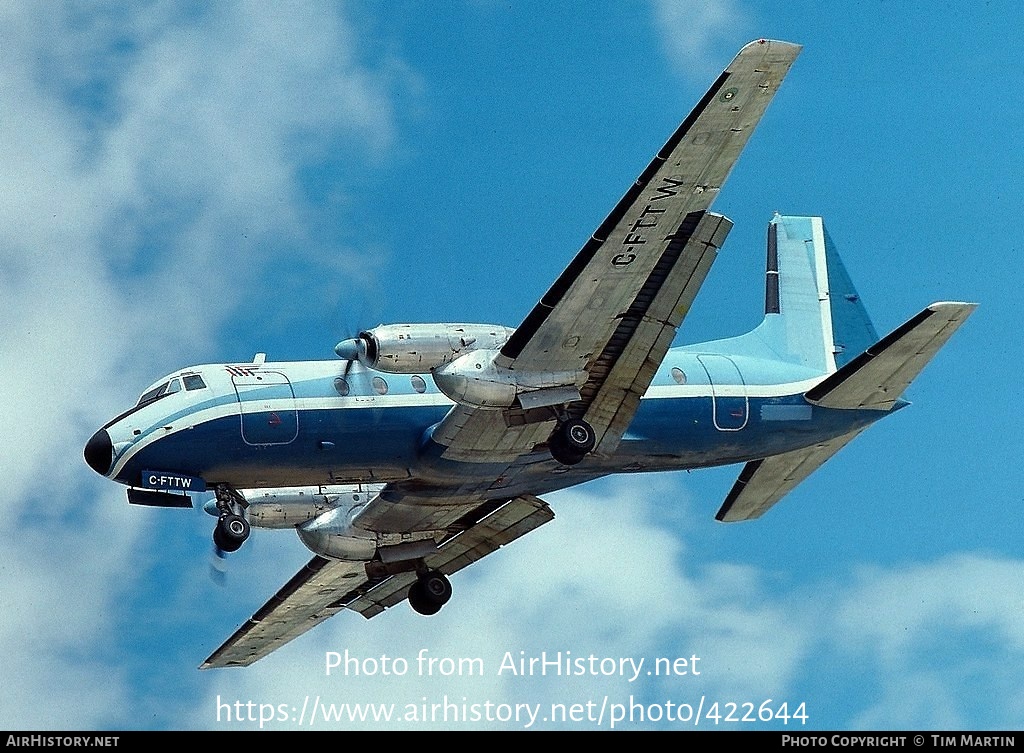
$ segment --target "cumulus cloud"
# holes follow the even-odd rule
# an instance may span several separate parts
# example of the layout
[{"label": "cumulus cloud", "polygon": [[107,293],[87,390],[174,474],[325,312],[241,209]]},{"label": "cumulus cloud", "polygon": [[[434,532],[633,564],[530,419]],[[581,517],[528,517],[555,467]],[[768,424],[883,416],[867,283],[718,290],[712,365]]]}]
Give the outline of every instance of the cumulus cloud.
[{"label": "cumulus cloud", "polygon": [[1021,669],[1024,652],[1024,627],[1019,620],[1024,599],[1024,561],[979,553],[963,553],[895,569],[872,568],[863,570],[850,590],[844,593],[836,613],[835,636],[843,653],[851,653],[877,673],[881,687],[880,696],[854,718],[855,726],[866,728],[971,728],[983,717],[988,728],[1018,728],[1024,707],[1024,673]]},{"label": "cumulus cloud", "polygon": [[[368,622],[345,612],[246,670],[220,670],[191,715],[193,726],[221,729],[238,725],[217,702],[249,701],[297,709],[316,700],[341,711],[343,704],[392,707],[397,720],[414,711],[421,718],[411,721],[315,721],[316,728],[444,729],[523,726],[522,721],[455,721],[464,704],[531,705],[540,709],[537,727],[594,728],[594,721],[562,722],[551,718],[552,705],[603,701],[644,706],[718,701],[722,714],[727,702],[789,701],[790,714],[804,701],[810,729],[825,727],[876,729],[911,728],[1015,727],[1022,707],[1019,610],[1024,562],[980,554],[957,555],[905,567],[871,567],[847,583],[817,574],[785,586],[762,568],[704,554],[687,545],[688,533],[667,525],[662,506],[670,499],[685,529],[699,528],[679,477],[645,477],[609,481],[549,495],[557,519],[454,577],[454,600],[434,618],[421,618],[403,604]],[[565,677],[498,670],[504,661],[558,656],[646,660],[634,682],[617,673]],[[697,654],[699,675],[648,676],[656,657],[690,658]],[[480,659],[477,665],[449,664],[421,677],[417,656],[429,659]],[[325,676],[325,655],[330,650],[361,662]],[[405,674],[384,673],[383,657],[406,660]],[[663,718],[620,727],[678,727]],[[294,729],[297,722],[291,717],[267,722],[269,728]],[[979,687],[1001,689],[979,708]],[[823,705],[831,692],[844,698],[839,709]],[[446,700],[459,706],[446,721],[440,716]],[[965,630],[981,639],[964,642]]]},{"label": "cumulus cloud", "polygon": [[[9,35],[0,51],[0,100],[4,132],[0,154],[0,377],[5,498],[0,524],[5,543],[0,582],[19,615],[0,626],[10,681],[0,692],[0,716],[6,726],[88,726],[116,706],[120,685],[97,660],[105,622],[125,580],[123,565],[140,532],[124,513],[123,493],[98,486],[80,457],[85,440],[100,422],[119,410],[146,382],[210,349],[222,324],[261,281],[261,271],[282,252],[301,265],[304,255],[347,256],[313,233],[299,171],[339,143],[372,157],[394,137],[390,103],[394,74],[387,60],[371,66],[361,59],[350,24],[333,4],[288,6],[233,3],[199,6],[157,2],[129,9],[111,2],[90,4],[22,3],[3,7],[0,18]],[[78,710],[54,715],[53,708]]]}]

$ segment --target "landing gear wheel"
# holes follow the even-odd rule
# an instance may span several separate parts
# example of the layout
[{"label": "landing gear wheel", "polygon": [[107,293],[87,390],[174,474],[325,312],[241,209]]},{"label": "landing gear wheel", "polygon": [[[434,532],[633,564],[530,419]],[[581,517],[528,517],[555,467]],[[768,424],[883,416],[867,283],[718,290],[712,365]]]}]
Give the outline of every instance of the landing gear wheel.
[{"label": "landing gear wheel", "polygon": [[450,582],[446,576],[439,571],[434,570],[420,576],[417,582],[422,585],[424,592],[430,600],[442,606],[450,600],[453,592]]},{"label": "landing gear wheel", "polygon": [[564,465],[577,465],[594,448],[596,440],[595,432],[589,424],[581,419],[569,419],[556,428],[549,441],[550,452],[555,460]]},{"label": "landing gear wheel", "polygon": [[410,587],[408,594],[409,603],[413,610],[419,614],[428,616],[435,614],[440,610],[442,605],[430,601],[425,593],[422,582],[418,581]]},{"label": "landing gear wheel", "polygon": [[216,546],[224,552],[232,552],[237,551],[248,537],[250,532],[250,526],[243,516],[231,513],[220,516],[214,530],[213,539]]},{"label": "landing gear wheel", "polygon": [[410,588],[408,594],[410,605],[417,613],[425,615],[432,615],[437,613],[441,608],[452,597],[452,589],[449,579],[442,573],[436,570],[427,572],[419,576],[417,580]]}]

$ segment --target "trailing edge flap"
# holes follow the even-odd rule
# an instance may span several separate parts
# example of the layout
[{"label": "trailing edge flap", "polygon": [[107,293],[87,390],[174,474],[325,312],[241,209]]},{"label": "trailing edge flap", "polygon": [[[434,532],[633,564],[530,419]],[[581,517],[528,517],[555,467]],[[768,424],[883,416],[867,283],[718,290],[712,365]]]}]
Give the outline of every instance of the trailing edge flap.
[{"label": "trailing edge flap", "polygon": [[866,426],[849,433],[810,447],[747,463],[716,516],[717,521],[734,522],[758,518],[861,432]]},{"label": "trailing edge flap", "polygon": [[[404,600],[416,573],[403,573],[380,580],[368,580],[364,562],[338,561],[316,556],[201,665],[201,669],[248,665],[269,654],[345,608],[357,611],[369,618]],[[554,514],[543,500],[531,495],[524,495],[505,502],[485,502],[467,527],[440,544],[438,551],[424,558],[427,566],[450,575],[554,518]]]},{"label": "trailing edge flap", "polygon": [[[544,501],[532,495],[524,495],[508,501],[470,527],[441,543],[437,552],[424,558],[427,567],[450,575],[456,572],[553,519],[555,515]],[[370,618],[406,599],[409,587],[415,581],[416,573],[404,573],[388,578],[345,604],[346,608],[359,612],[366,618]]]},{"label": "trailing edge flap", "polygon": [[828,408],[890,410],[911,382],[973,311],[977,304],[953,302],[941,302],[933,304],[886,336],[806,393],[805,398],[813,404]]}]

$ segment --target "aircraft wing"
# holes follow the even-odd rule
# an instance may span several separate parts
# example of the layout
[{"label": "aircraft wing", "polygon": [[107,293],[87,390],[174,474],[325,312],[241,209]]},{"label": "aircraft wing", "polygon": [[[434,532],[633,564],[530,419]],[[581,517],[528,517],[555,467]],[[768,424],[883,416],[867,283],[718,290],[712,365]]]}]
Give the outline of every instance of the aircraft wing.
[{"label": "aircraft wing", "polygon": [[[791,43],[760,40],[743,48],[620,201],[567,268],[504,345],[494,364],[520,372],[573,372],[586,381],[566,402],[572,415],[585,416],[597,434],[597,452],[613,452],[652,379],[732,223],[707,211],[801,48]],[[521,410],[483,411],[457,405],[433,433],[434,440],[446,448],[445,458],[481,462],[511,461],[547,439],[552,429],[551,410],[534,409],[524,400]]]},{"label": "aircraft wing", "polygon": [[[345,608],[357,611],[369,618],[404,600],[416,575],[412,572],[378,578],[369,577],[364,563],[339,561],[316,556],[201,665],[201,669],[250,665]],[[450,575],[554,518],[553,513],[544,501],[534,496],[522,496],[507,501],[490,503],[478,507],[473,517],[465,520],[465,528],[440,543],[437,552],[424,558],[428,567]]]}]

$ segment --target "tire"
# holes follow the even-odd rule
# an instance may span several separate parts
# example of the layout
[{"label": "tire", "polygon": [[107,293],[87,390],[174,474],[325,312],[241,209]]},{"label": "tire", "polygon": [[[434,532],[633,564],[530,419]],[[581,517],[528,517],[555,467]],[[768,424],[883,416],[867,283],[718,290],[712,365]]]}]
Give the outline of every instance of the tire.
[{"label": "tire", "polygon": [[422,615],[429,616],[437,613],[441,608],[442,604],[436,603],[429,599],[421,580],[417,580],[410,588],[408,594],[408,598],[410,605],[415,612]]},{"label": "tire", "polygon": [[420,577],[418,582],[422,586],[423,592],[427,599],[440,607],[447,603],[450,599],[452,595],[452,587],[447,577],[439,571],[431,571]]},{"label": "tire", "polygon": [[243,516],[232,514],[227,514],[220,517],[214,531],[213,539],[216,546],[227,553],[237,551],[248,537],[250,532],[250,526]]},{"label": "tire", "polygon": [[549,442],[549,448],[554,459],[564,465],[575,465],[582,461],[587,454],[593,450],[596,442],[596,436],[592,427],[586,422],[580,419],[570,419],[557,427]]}]

